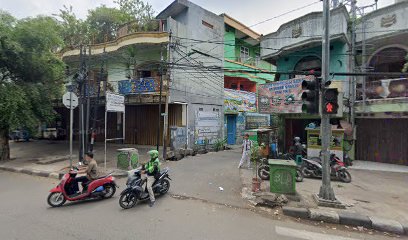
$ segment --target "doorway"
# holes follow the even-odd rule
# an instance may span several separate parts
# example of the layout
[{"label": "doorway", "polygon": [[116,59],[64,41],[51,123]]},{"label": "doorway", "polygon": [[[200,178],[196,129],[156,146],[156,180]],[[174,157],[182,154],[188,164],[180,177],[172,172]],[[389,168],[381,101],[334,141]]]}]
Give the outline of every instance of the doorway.
[{"label": "doorway", "polygon": [[236,142],[236,115],[227,115],[227,143],[230,145],[234,145]]}]

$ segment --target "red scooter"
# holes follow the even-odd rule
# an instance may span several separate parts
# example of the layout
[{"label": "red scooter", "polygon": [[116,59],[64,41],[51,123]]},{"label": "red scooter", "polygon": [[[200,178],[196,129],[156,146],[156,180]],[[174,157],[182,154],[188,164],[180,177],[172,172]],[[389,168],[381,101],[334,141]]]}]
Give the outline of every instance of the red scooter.
[{"label": "red scooter", "polygon": [[67,201],[76,201],[97,198],[111,198],[115,194],[117,186],[115,182],[115,178],[109,174],[94,180],[88,184],[84,191],[78,193],[78,184],[74,180],[78,172],[78,168],[74,167],[76,168],[72,169],[62,177],[61,181],[55,188],[51,189],[47,201],[50,206],[54,207],[58,207],[63,205]]}]

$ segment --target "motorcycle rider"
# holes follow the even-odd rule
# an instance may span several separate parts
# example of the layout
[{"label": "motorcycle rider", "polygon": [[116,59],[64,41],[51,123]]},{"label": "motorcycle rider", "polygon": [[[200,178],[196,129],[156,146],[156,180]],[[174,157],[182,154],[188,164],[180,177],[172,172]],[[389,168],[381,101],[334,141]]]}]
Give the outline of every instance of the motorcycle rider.
[{"label": "motorcycle rider", "polygon": [[81,192],[85,192],[87,188],[87,185],[92,181],[98,178],[98,169],[96,160],[92,157],[94,156],[92,152],[87,152],[85,155],[85,161],[86,161],[88,165],[85,171],[85,172],[80,171],[79,173],[86,173],[86,176],[83,176],[75,178],[75,185],[78,186],[78,183],[81,182],[83,187],[83,191]]},{"label": "motorcycle rider", "polygon": [[153,191],[152,186],[155,181],[155,176],[159,174],[160,174],[160,162],[158,158],[159,154],[160,153],[156,150],[152,150],[147,153],[150,155],[150,161],[142,166],[142,174],[141,176],[142,180],[146,180],[146,181],[143,185],[143,193],[142,198],[147,197],[147,193],[145,191],[147,186],[148,193],[150,200],[149,207],[153,207],[155,200],[154,192]]}]

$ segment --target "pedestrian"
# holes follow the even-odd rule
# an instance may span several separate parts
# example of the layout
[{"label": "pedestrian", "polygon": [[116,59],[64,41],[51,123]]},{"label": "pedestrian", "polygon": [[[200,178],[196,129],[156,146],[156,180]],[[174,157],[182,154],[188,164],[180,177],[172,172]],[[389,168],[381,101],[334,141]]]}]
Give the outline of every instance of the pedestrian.
[{"label": "pedestrian", "polygon": [[244,138],[242,146],[242,157],[239,164],[238,168],[242,168],[240,167],[246,162],[247,162],[247,166],[249,170],[250,169],[250,165],[251,149],[253,144],[251,140],[249,140],[249,134],[246,133],[244,136]]}]

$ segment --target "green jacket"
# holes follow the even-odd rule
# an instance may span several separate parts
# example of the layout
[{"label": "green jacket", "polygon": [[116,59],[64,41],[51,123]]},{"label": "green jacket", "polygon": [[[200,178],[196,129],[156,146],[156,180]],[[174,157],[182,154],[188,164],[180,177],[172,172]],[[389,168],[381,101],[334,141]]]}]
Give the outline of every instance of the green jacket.
[{"label": "green jacket", "polygon": [[158,158],[154,158],[156,159],[151,159],[145,166],[145,168],[147,172],[148,175],[153,176],[160,172],[160,162]]}]

